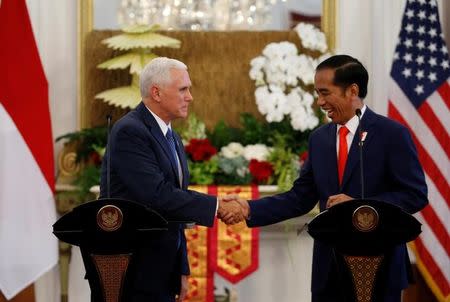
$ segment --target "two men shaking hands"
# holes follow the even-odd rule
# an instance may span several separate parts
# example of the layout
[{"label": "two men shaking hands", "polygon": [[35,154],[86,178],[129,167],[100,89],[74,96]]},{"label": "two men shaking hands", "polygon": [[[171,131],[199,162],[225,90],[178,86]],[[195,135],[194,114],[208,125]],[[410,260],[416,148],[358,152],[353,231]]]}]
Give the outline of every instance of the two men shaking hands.
[{"label": "two men shaking hands", "polygon": [[250,215],[250,209],[249,205],[247,201],[234,194],[230,194],[219,198],[218,199],[219,204],[217,213],[217,217],[221,220],[228,225],[232,225],[248,219]]}]

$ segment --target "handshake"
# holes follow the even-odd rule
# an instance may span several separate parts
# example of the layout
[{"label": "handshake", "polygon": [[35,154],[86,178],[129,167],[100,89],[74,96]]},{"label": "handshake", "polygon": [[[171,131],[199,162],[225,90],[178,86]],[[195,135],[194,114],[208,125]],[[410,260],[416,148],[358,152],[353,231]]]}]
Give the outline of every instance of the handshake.
[{"label": "handshake", "polygon": [[217,217],[221,220],[228,225],[236,224],[249,218],[250,212],[249,203],[245,200],[240,198],[236,195],[226,195],[218,198],[219,208],[218,206]]}]

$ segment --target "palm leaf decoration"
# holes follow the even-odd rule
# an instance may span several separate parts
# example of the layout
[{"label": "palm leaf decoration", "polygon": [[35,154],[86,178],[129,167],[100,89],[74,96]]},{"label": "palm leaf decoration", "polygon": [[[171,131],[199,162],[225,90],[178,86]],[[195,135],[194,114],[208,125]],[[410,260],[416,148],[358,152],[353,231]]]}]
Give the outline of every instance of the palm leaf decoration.
[{"label": "palm leaf decoration", "polygon": [[132,76],[132,81],[130,85],[111,89],[104,91],[96,95],[95,98],[101,99],[105,102],[111,105],[123,108],[133,108],[137,106],[141,99],[140,93],[138,85],[139,81],[139,76],[142,70],[147,63],[158,56],[152,52],[153,48],[159,47],[180,48],[181,42],[177,40],[154,32],[160,28],[158,26],[134,25],[123,29],[123,33],[101,41],[110,48],[117,50],[122,50],[127,51],[98,65],[97,68],[110,70],[123,69],[129,68],[129,72]]}]

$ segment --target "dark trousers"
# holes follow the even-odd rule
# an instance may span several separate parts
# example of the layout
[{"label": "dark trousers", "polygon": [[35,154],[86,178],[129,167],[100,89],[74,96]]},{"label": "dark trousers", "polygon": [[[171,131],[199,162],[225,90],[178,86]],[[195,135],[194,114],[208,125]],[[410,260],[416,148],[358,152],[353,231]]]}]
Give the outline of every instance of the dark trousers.
[{"label": "dark trousers", "polygon": [[140,292],[136,292],[132,294],[131,295],[130,299],[127,299],[127,302],[175,302],[175,295],[172,293],[150,293]]},{"label": "dark trousers", "polygon": [[[312,295],[312,302],[354,302],[351,300],[346,300],[342,297],[338,297],[334,291],[329,291],[325,292],[316,292],[318,293],[313,292]],[[378,299],[373,302],[401,302],[401,291],[397,291],[393,292],[387,293],[383,296],[382,300]]]}]

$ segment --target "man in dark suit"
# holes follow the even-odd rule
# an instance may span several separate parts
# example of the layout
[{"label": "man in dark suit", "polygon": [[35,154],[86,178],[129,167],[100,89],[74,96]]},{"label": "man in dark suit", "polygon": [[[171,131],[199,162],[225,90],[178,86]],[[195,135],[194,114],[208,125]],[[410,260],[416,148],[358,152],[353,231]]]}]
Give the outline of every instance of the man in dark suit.
[{"label": "man in dark suit", "polygon": [[[309,156],[291,190],[287,192],[248,203],[240,201],[246,211],[247,223],[251,227],[271,224],[308,213],[319,202],[320,211],[342,202],[361,197],[360,168],[358,148],[358,120],[354,110],[359,108],[362,112],[362,123],[364,127],[364,153],[363,158],[366,172],[365,183],[365,194],[368,198],[382,201],[396,205],[409,213],[415,213],[427,205],[427,189],[422,168],[418,160],[417,153],[409,131],[401,125],[370,110],[361,100],[367,95],[368,72],[359,61],[347,55],[339,55],[328,58],[317,66],[315,78],[315,89],[318,95],[317,104],[325,111],[332,122],[322,126],[313,132],[309,139]],[[312,277],[312,302],[343,301],[339,296],[339,278],[334,268],[331,248],[316,241],[314,245]],[[408,286],[409,260],[405,244],[395,247],[388,270],[388,285],[383,294],[383,301],[401,302],[401,290]],[[225,216],[226,222],[233,223],[237,221]]]},{"label": "man in dark suit", "polygon": [[[191,83],[186,65],[179,61],[167,58],[156,58],[145,67],[140,76],[140,86],[142,101],[137,107],[115,123],[110,136],[110,197],[127,199],[147,205],[170,221],[192,221],[204,226],[212,226],[216,215],[220,216],[224,211],[233,213],[237,216],[241,215],[240,206],[229,198],[226,203],[215,197],[188,190],[189,174],[186,157],[181,139],[171,128],[171,121],[177,118],[185,118],[188,114],[188,107],[193,99],[190,91]],[[131,288],[124,301],[161,302],[183,301],[187,291],[187,277],[189,273],[184,225],[179,223],[170,223],[168,231],[163,233],[158,240],[152,241],[151,246],[138,250],[133,258],[135,270],[130,277]],[[101,197],[106,197],[107,156],[105,156],[102,168],[101,187]]]}]

